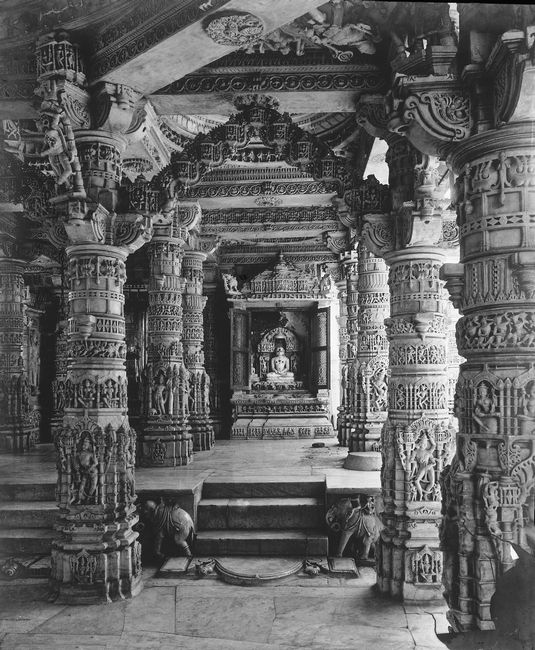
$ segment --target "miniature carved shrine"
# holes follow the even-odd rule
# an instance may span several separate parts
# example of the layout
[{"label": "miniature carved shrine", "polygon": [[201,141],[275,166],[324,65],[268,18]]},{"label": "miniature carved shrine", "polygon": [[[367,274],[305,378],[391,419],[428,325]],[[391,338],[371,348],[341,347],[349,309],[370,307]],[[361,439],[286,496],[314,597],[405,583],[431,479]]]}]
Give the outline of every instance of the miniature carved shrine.
[{"label": "miniature carved shrine", "polygon": [[52,444],[56,455],[59,520],[52,545],[51,583],[57,596],[73,602],[102,602],[135,595],[141,588],[141,559],[136,522],[135,469],[178,476],[225,438],[237,447],[269,440],[332,438],[352,454],[382,453],[380,520],[374,544],[379,591],[408,601],[446,597],[455,631],[492,628],[491,601],[498,578],[514,564],[510,542],[529,552],[535,544],[535,162],[535,9],[530,5],[284,0],[234,2],[230,13],[222,1],[175,3],[164,0],[92,0],[52,3],[29,0],[0,6],[0,114],[3,132],[0,163],[0,451],[22,455],[42,444]]},{"label": "miniature carved shrine", "polygon": [[231,306],[231,373],[233,393],[231,400],[234,410],[231,438],[244,439],[282,439],[328,437],[334,435],[331,418],[333,411],[332,395],[329,389],[333,380],[330,363],[330,334],[335,302],[332,280],[327,273],[321,278],[290,263],[279,253],[276,263],[244,283],[240,291],[233,275],[225,277],[228,300]]}]

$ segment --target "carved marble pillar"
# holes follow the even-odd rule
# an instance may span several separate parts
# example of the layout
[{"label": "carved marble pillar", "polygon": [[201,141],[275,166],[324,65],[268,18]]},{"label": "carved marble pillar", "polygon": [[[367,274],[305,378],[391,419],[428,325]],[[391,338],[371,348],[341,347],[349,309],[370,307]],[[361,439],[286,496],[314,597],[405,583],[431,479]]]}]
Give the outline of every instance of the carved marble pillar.
[{"label": "carved marble pillar", "polygon": [[32,405],[31,389],[28,374],[28,347],[25,342],[27,325],[26,310],[27,291],[22,273],[27,262],[0,256],[0,407],[2,414],[0,418],[0,449],[19,452],[32,448],[38,440],[39,432],[39,413]]},{"label": "carved marble pillar", "polygon": [[344,276],[346,281],[345,296],[346,326],[347,339],[346,344],[346,362],[342,369],[342,389],[341,394],[343,411],[340,412],[338,420],[338,439],[341,446],[348,446],[354,427],[354,420],[356,408],[356,377],[358,326],[357,318],[358,310],[358,259],[356,250],[351,250],[341,255]]},{"label": "carved marble pillar", "polygon": [[534,368],[535,330],[535,197],[531,189],[535,184],[533,133],[535,122],[522,121],[471,137],[469,143],[451,153],[452,164],[458,172],[458,214],[461,244],[461,264],[445,266],[444,275],[454,303],[463,314],[457,325],[457,345],[466,362],[462,365],[457,385],[456,405],[459,422],[457,456],[445,481],[445,516],[443,530],[443,545],[445,553],[445,589],[450,608],[449,619],[456,630],[493,628],[490,605],[497,577],[513,565],[509,541],[528,547],[527,541],[535,539],[533,500],[535,477],[535,372]]},{"label": "carved marble pillar", "polygon": [[57,308],[57,316],[54,340],[55,349],[54,360],[54,378],[52,382],[52,405],[50,425],[53,440],[62,426],[65,407],[67,370],[69,353],[68,344],[68,290],[65,284],[65,276],[57,274],[51,277]]},{"label": "carved marble pillar", "polygon": [[354,432],[351,436],[349,445],[350,451],[367,451],[379,449],[381,429],[386,419],[387,408],[388,343],[384,323],[389,311],[388,274],[384,260],[370,253],[362,241],[358,245],[357,324],[356,383],[356,397],[354,415]]},{"label": "carved marble pillar", "polygon": [[347,391],[348,359],[347,361],[349,337],[347,331],[347,281],[344,275],[343,265],[342,268],[342,276],[340,280],[336,282],[339,302],[339,315],[338,320],[339,342],[338,346],[340,363],[340,405],[338,406],[337,425],[338,438],[340,446],[347,446],[349,434],[349,428],[347,418],[348,413],[346,409]]},{"label": "carved marble pillar", "polygon": [[204,366],[204,329],[203,312],[207,299],[203,294],[203,283],[204,279],[203,264],[207,254],[189,249],[185,254],[183,264],[183,276],[185,280],[185,290],[183,296],[183,334],[184,358],[185,364],[190,374],[189,416],[188,420],[193,438],[193,451],[201,451],[210,450],[214,444],[214,432],[210,419],[210,403],[211,379]]},{"label": "carved marble pillar", "polygon": [[363,231],[364,243],[371,252],[384,258],[389,267],[390,316],[385,322],[389,345],[388,415],[382,433],[383,466],[382,470],[383,520],[385,526],[378,545],[377,580],[380,591],[409,600],[427,600],[441,597],[442,554],[439,548],[438,529],[441,513],[439,474],[451,460],[455,434],[449,423],[446,341],[446,298],[439,272],[444,259],[444,250],[438,245],[442,238],[442,211],[436,196],[438,175],[435,161],[425,156],[421,163],[410,171],[414,174],[413,199],[410,203],[394,201],[396,208],[391,215],[366,215]]},{"label": "carved marble pillar", "polygon": [[184,364],[182,335],[183,331],[183,318],[182,295],[185,282],[181,275],[187,231],[181,227],[178,210],[174,210],[155,218],[153,223],[154,231],[152,240],[148,250],[150,270],[148,292],[149,298],[147,330],[149,339],[147,365],[143,371],[143,406],[146,419],[142,437],[141,464],[151,466],[179,466],[188,464],[192,460],[193,442],[188,423],[190,384],[189,372]]},{"label": "carved marble pillar", "polygon": [[205,280],[203,285],[206,301],[204,312],[204,345],[205,369],[210,378],[209,405],[211,422],[214,429],[215,440],[221,436],[223,427],[223,416],[221,399],[223,384],[221,373],[224,366],[221,339],[218,334],[223,326],[228,327],[227,320],[226,305],[222,305],[225,311],[221,312],[220,307],[221,300],[217,293],[217,268],[214,263],[205,266]]},{"label": "carved marble pillar", "polygon": [[65,221],[65,231],[71,243],[67,248],[67,279],[69,290],[69,344],[71,353],[65,385],[65,403],[63,427],[56,435],[58,478],[57,494],[61,513],[60,536],[52,545],[51,585],[63,602],[80,603],[103,602],[135,595],[141,588],[141,549],[133,528],[136,522],[134,473],[136,433],[129,425],[127,411],[127,382],[125,368],[126,354],[123,287],[126,277],[125,258],[150,237],[147,220],[112,217],[101,205],[94,210],[84,211],[84,218],[77,212]]}]

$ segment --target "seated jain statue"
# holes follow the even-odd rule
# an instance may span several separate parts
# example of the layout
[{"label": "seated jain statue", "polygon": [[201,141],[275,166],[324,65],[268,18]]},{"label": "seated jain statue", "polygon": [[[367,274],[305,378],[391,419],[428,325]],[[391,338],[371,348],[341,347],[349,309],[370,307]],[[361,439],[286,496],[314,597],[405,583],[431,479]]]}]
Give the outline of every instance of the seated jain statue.
[{"label": "seated jain statue", "polygon": [[290,361],[285,352],[284,347],[279,345],[275,349],[275,353],[270,362],[270,370],[272,371],[267,373],[267,381],[275,383],[289,383],[294,382],[294,373],[290,371]]}]

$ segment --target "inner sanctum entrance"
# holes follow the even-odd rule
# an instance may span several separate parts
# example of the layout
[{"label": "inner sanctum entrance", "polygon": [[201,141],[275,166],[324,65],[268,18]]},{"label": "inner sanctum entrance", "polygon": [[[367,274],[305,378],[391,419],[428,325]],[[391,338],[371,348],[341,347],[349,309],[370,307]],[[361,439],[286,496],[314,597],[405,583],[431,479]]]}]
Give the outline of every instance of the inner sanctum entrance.
[{"label": "inner sanctum entrance", "polygon": [[288,439],[333,437],[334,433],[332,414],[335,406],[332,356],[330,352],[335,330],[332,326],[332,319],[337,315],[331,276],[327,272],[320,278],[293,265],[279,253],[275,265],[263,271],[244,283],[239,291],[234,276],[226,275],[226,288],[230,311],[231,380],[233,416],[230,439]]}]

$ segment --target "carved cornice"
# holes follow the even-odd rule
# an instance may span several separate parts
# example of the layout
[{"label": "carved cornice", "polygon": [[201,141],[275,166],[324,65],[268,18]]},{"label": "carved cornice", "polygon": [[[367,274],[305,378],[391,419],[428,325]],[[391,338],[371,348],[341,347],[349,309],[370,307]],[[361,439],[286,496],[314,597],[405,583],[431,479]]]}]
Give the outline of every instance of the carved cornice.
[{"label": "carved cornice", "polygon": [[226,210],[214,210],[204,209],[202,218],[203,232],[230,231],[248,229],[266,230],[270,227],[280,229],[299,229],[309,226],[314,229],[320,228],[330,228],[332,224],[337,222],[337,213],[333,206],[316,206],[300,207],[289,208],[259,209],[254,210],[237,208]]},{"label": "carved cornice", "polygon": [[[250,183],[252,184],[236,185],[232,184],[226,185],[212,185],[206,184],[198,185],[177,191],[177,196],[194,199],[224,197],[259,196],[264,193],[264,183]],[[273,193],[279,195],[320,194],[330,194],[337,191],[336,183],[332,182],[314,181],[275,182],[271,185]]]},{"label": "carved cornice", "polygon": [[355,70],[355,66],[330,66],[324,70],[310,69],[312,70],[292,69],[286,72],[280,70],[252,73],[248,71],[207,73],[204,71],[186,76],[155,92],[154,95],[183,95],[213,93],[279,92],[310,92],[315,90],[358,91],[364,93],[374,93],[385,89],[385,79],[376,68],[365,72]]}]

